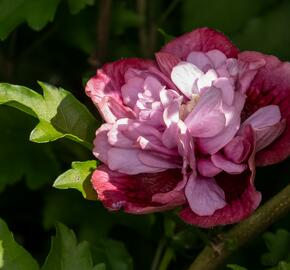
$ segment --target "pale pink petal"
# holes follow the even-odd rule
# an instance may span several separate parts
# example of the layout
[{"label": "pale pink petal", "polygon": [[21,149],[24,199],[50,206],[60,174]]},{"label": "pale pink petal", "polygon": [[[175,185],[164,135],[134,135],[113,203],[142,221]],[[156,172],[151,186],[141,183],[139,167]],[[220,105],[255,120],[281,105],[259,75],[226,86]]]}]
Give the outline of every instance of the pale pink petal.
[{"label": "pale pink petal", "polygon": [[222,101],[220,91],[216,89],[209,89],[205,94],[201,96],[200,100],[194,108],[192,112],[188,115],[184,121],[192,136],[201,138],[212,137],[216,135],[222,131],[225,127],[226,120],[223,111],[220,109]]},{"label": "pale pink petal", "polygon": [[169,127],[166,128],[162,135],[162,142],[167,148],[172,149],[177,147],[177,139],[178,127],[176,123],[172,123]]},{"label": "pale pink petal", "polygon": [[245,102],[246,97],[242,94],[236,91],[233,106],[228,106],[225,104],[223,104],[223,111],[226,118],[226,126],[221,133],[213,137],[209,138],[199,138],[197,141],[199,147],[202,152],[206,153],[213,154],[217,152],[229,142],[230,142],[237,132],[240,126],[241,119],[240,118],[240,113],[242,109]]},{"label": "pale pink petal", "polygon": [[114,62],[106,64],[100,69],[98,70],[96,75],[88,81],[85,89],[86,93],[93,101],[98,107],[98,103],[102,100],[103,97],[111,97],[115,99],[119,104],[123,104],[121,93],[121,88],[125,83],[124,77],[126,72],[131,68],[135,68],[140,70],[144,70],[155,66],[154,61],[135,58],[131,58],[129,59],[124,59]]},{"label": "pale pink petal", "polygon": [[172,123],[177,123],[179,120],[179,106],[180,102],[177,100],[174,101],[164,109],[163,116],[164,123],[165,123],[168,128]]},{"label": "pale pink petal", "polygon": [[108,133],[110,130],[112,126],[111,124],[103,124],[96,132],[96,136],[94,140],[94,144],[93,153],[96,158],[105,163],[107,163],[108,157],[108,151],[113,147],[109,144],[108,139]]},{"label": "pale pink petal", "polygon": [[238,164],[231,161],[222,156],[220,153],[217,153],[211,156],[211,160],[215,166],[230,174],[239,174],[243,172],[247,167],[247,165],[245,164]]},{"label": "pale pink petal", "polygon": [[248,126],[244,131],[252,146],[251,155],[248,161],[248,169],[241,174],[233,175],[222,173],[218,174],[215,179],[220,188],[222,188],[225,194],[226,206],[215,211],[214,214],[206,216],[200,216],[193,212],[189,206],[180,212],[180,217],[187,223],[206,228],[210,228],[219,225],[224,225],[238,222],[248,217],[258,206],[261,200],[261,194],[255,190],[254,183],[253,184],[255,173],[255,164],[254,159],[255,155],[254,146],[254,133],[250,126]]},{"label": "pale pink petal", "polygon": [[125,84],[121,87],[121,91],[124,104],[128,106],[133,109],[136,104],[138,97],[138,93],[143,92],[143,87],[144,79],[143,79],[139,77],[135,77],[130,79],[129,79],[126,84]]},{"label": "pale pink petal", "polygon": [[170,90],[163,88],[160,92],[160,100],[163,106],[165,107],[172,103],[174,99],[178,99],[180,103],[182,102],[183,98],[183,96],[180,96],[176,91],[172,90]]},{"label": "pale pink petal", "polygon": [[181,60],[177,57],[174,55],[167,53],[159,52],[155,54],[155,57],[159,67],[162,72],[163,73],[169,77],[170,77],[173,67],[177,65]]},{"label": "pale pink petal", "polygon": [[[240,221],[248,217],[257,208],[260,203],[261,199],[261,194],[254,189],[256,188],[252,185],[248,185],[240,196],[240,197],[228,204],[223,208],[216,211],[213,215],[203,216],[198,215],[193,212],[189,206],[180,212],[180,217],[187,223],[197,226],[205,228],[211,228],[215,226],[221,225],[225,225],[235,223]],[[236,183],[235,179],[230,179],[235,183]]]},{"label": "pale pink petal", "polygon": [[260,128],[262,129],[256,129],[255,131],[257,143],[256,150],[258,152],[266,147],[276,140],[276,139],[280,137],[280,136],[284,131],[286,127],[286,121],[284,118],[283,120],[276,124],[270,127]]},{"label": "pale pink petal", "polygon": [[167,169],[180,168],[181,168],[181,162],[182,158],[180,157],[168,156],[168,155],[150,151],[142,151],[138,152],[138,159],[145,165],[151,168],[156,168],[160,171]]},{"label": "pale pink petal", "polygon": [[185,62],[180,62],[179,64],[172,69],[171,75],[171,79],[178,88],[184,95],[190,99],[192,94],[193,94],[195,88],[196,88],[195,84],[196,80],[202,76],[203,72],[195,66],[193,64]]},{"label": "pale pink petal", "polygon": [[217,68],[223,64],[227,59],[227,58],[224,53],[220,50],[215,50],[217,49],[209,51],[206,54],[209,58],[213,64],[214,67]]},{"label": "pale pink petal", "polygon": [[216,167],[210,159],[198,159],[197,162],[197,168],[200,174],[205,177],[213,177],[222,171],[223,170],[217,167]]},{"label": "pale pink petal", "polygon": [[236,163],[240,163],[246,160],[249,156],[251,149],[251,145],[247,138],[246,138],[242,136],[235,136],[223,149],[223,151],[227,159],[232,161]]},{"label": "pale pink petal", "polygon": [[253,114],[243,122],[243,126],[250,124],[253,128],[254,130],[262,128],[269,127],[278,123],[281,119],[281,115],[279,107],[276,105],[269,105],[259,109]]},{"label": "pale pink petal", "polygon": [[208,56],[204,53],[199,51],[193,51],[187,56],[186,61],[191,63],[196,66],[201,70],[205,72],[209,69],[212,68],[213,64],[210,60]]},{"label": "pale pink petal", "polygon": [[200,216],[204,216],[211,215],[217,210],[222,208],[226,206],[225,195],[223,190],[218,186],[213,178],[208,178],[200,176],[190,176],[185,188],[185,195],[190,207],[193,212]]},{"label": "pale pink petal", "polygon": [[137,214],[143,214],[171,209],[184,203],[184,199],[180,193],[174,198],[174,201],[169,201],[165,203],[153,202],[151,198],[159,193],[167,194],[177,186],[179,182],[182,182],[182,176],[178,170],[170,170],[158,173],[148,174],[129,175],[123,174],[111,170],[106,166],[102,165],[92,174],[92,184],[98,195],[98,199],[103,203],[105,207],[112,211],[116,211],[122,209],[126,212]]},{"label": "pale pink petal", "polygon": [[163,144],[159,144],[151,140],[145,138],[141,136],[137,139],[138,146],[143,150],[148,150],[167,155],[176,156],[174,157],[178,156],[178,155],[177,151],[169,149],[170,148],[164,147],[164,145]]},{"label": "pale pink petal", "polygon": [[108,123],[113,123],[117,121],[118,119],[123,118],[129,118],[133,119],[136,118],[135,112],[133,111],[128,107],[124,106],[118,102],[113,98],[109,96],[106,96],[102,98],[102,99],[98,104],[98,109],[103,119]]},{"label": "pale pink petal", "polygon": [[143,89],[145,90],[144,93],[146,95],[153,98],[153,100],[158,101],[159,99],[159,94],[160,92],[164,87],[157,79],[152,76],[148,76],[144,81]]},{"label": "pale pink petal", "polygon": [[203,88],[212,86],[213,81],[217,79],[217,74],[213,69],[209,69],[208,71],[197,80],[197,85],[199,92],[203,89]]},{"label": "pale pink petal", "polygon": [[213,86],[220,89],[222,93],[222,98],[225,103],[230,106],[233,103],[234,99],[235,91],[234,87],[228,78],[226,78],[222,77],[217,79],[213,82]]},{"label": "pale pink petal", "polygon": [[236,58],[238,53],[238,49],[230,42],[228,38],[221,33],[211,29],[207,28],[200,28],[188,33],[183,35],[171,41],[164,46],[161,50],[161,52],[169,53],[174,55],[178,57],[182,60],[186,60],[186,59],[191,52],[196,51],[207,52],[216,49],[224,53],[228,58],[232,57]]},{"label": "pale pink petal", "polygon": [[130,175],[132,175],[142,173],[151,173],[160,172],[166,170],[163,168],[153,167],[145,165],[144,163],[140,161],[139,156],[139,155],[142,151],[138,149],[113,148],[112,148],[108,151],[107,156],[107,161],[106,163],[111,170],[116,171]]}]

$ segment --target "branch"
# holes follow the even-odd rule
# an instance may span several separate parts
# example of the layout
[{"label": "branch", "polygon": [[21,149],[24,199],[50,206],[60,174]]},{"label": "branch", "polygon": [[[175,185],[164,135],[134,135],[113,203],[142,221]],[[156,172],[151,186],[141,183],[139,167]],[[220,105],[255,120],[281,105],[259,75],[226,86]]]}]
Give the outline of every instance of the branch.
[{"label": "branch", "polygon": [[252,215],[247,219],[232,228],[232,229],[220,236],[220,242],[216,244],[207,245],[201,253],[197,257],[188,269],[189,270],[212,270],[216,269],[236,250],[245,244],[250,240],[268,228],[272,224],[290,211],[290,184],[262,206]]}]

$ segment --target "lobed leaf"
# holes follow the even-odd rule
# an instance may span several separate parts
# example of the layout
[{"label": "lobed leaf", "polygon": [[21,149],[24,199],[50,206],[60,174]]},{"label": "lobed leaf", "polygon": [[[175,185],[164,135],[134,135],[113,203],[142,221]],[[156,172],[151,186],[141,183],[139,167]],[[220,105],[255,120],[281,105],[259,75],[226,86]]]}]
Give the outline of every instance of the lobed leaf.
[{"label": "lobed leaf", "polygon": [[83,242],[78,245],[76,237],[73,231],[69,229],[65,226],[60,223],[56,224],[56,236],[52,238],[52,242],[51,249],[47,258],[41,270],[80,270],[78,269],[87,270],[93,270],[93,263],[91,254],[88,242]]},{"label": "lobed leaf", "polygon": [[53,185],[55,188],[62,189],[66,189],[70,188],[79,190],[86,199],[96,200],[97,198],[96,193],[93,189],[91,183],[90,184],[91,175],[96,168],[97,166],[97,161],[95,160],[88,160],[90,161],[78,162],[73,162],[72,165],[72,169],[69,170],[60,175],[55,181]]},{"label": "lobed leaf", "polygon": [[37,263],[27,251],[15,241],[12,234],[9,230],[5,222],[0,218],[0,270],[36,270],[40,268]]},{"label": "lobed leaf", "polygon": [[30,140],[35,142],[42,143],[56,140],[65,137],[81,143],[88,148],[92,148],[92,143],[95,131],[97,127],[97,123],[95,119],[84,105],[79,102],[71,93],[61,88],[57,88],[45,83],[39,82],[40,85],[43,91],[43,96],[32,90],[22,86],[0,83],[0,104],[5,104],[14,107],[39,119],[39,123],[38,124],[31,133]]}]

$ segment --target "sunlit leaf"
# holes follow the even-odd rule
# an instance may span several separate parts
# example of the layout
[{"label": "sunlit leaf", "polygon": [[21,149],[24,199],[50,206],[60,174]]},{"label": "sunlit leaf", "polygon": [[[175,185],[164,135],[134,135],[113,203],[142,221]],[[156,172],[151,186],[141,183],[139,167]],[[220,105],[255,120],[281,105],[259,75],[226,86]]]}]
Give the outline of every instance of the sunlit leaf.
[{"label": "sunlit leaf", "polygon": [[90,161],[78,162],[73,162],[72,164],[72,168],[61,175],[56,179],[53,185],[55,188],[62,189],[66,189],[71,188],[79,190],[85,198],[93,200],[97,199],[96,192],[93,190],[92,185],[90,181],[92,172],[96,169],[97,165],[97,164],[96,160],[88,160]]},{"label": "sunlit leaf", "polygon": [[39,82],[40,85],[43,91],[43,96],[32,90],[26,87],[8,84],[4,83],[0,83],[0,104],[6,104],[21,110],[39,119],[39,123],[38,124],[31,133],[30,139],[35,142],[42,143],[52,141],[61,138],[66,137],[81,143],[88,148],[92,148],[92,142],[94,137],[94,133],[97,127],[97,122],[84,105],[79,102],[71,93],[61,88],[57,88],[47,84]]}]

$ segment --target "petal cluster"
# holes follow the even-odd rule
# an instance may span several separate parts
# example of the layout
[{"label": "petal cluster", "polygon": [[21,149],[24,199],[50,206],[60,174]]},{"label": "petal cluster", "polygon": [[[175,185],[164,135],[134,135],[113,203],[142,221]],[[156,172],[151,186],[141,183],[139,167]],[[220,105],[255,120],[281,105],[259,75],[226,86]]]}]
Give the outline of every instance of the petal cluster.
[{"label": "petal cluster", "polygon": [[86,92],[96,105],[105,122],[96,132],[93,153],[104,164],[93,173],[92,182],[100,200],[111,210],[123,210],[130,213],[145,213],[170,209],[182,206],[180,217],[188,223],[206,227],[236,222],[248,216],[260,203],[261,195],[254,188],[255,162],[259,165],[266,165],[278,162],[288,157],[290,150],[288,135],[290,72],[290,64],[280,62],[277,58],[253,52],[239,53],[238,49],[222,34],[207,28],[201,28],[177,38],[169,43],[155,55],[155,61],[132,58],[105,64],[87,84]]}]

